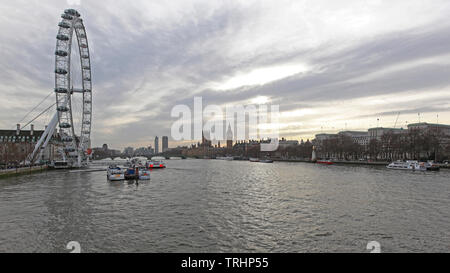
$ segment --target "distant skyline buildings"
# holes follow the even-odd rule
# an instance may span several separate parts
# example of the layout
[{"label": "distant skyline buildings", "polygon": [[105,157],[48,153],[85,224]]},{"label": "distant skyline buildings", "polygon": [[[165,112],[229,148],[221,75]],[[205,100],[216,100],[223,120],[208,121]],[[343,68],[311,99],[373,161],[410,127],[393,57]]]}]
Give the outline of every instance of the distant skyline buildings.
[{"label": "distant skyline buildings", "polygon": [[168,149],[168,136],[163,136],[162,139],[162,151],[163,153],[167,151]]},{"label": "distant skyline buildings", "polygon": [[159,152],[159,138],[160,137],[156,136],[154,142],[154,148],[155,154],[158,154]]}]

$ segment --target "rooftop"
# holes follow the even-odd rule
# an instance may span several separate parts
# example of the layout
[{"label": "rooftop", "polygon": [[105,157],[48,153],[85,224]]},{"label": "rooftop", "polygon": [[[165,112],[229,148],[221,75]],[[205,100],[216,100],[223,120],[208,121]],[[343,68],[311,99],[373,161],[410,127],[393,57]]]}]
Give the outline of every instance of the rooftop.
[{"label": "rooftop", "polygon": [[410,124],[409,123],[408,128],[413,127],[426,126],[437,127],[450,128],[450,125],[443,124],[439,124],[431,123],[421,122],[423,123],[416,123]]},{"label": "rooftop", "polygon": [[[0,130],[0,136],[7,136],[5,137],[12,136],[30,136],[31,134],[31,130],[20,130],[19,135],[16,134],[17,131],[15,130]],[[43,130],[34,130],[33,135],[34,136],[38,136],[40,137],[44,132]]]},{"label": "rooftop", "polygon": [[371,130],[405,130],[402,128],[390,128],[380,127],[376,127],[374,128],[367,129],[370,131]]}]

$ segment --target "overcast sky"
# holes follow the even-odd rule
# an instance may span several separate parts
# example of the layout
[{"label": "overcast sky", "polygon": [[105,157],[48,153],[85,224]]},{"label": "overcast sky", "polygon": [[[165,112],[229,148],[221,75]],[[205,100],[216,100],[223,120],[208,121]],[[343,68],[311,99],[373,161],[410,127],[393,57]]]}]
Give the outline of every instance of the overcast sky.
[{"label": "overcast sky", "polygon": [[[79,10],[85,23],[92,59],[93,94],[94,98],[93,147],[107,142],[111,147],[122,148],[129,145],[137,147],[152,145],[154,136],[170,135],[170,128],[175,119],[170,117],[170,110],[177,104],[192,105],[194,96],[202,96],[205,104],[262,103],[279,104],[281,113],[281,135],[291,139],[312,138],[315,133],[339,131],[343,129],[362,130],[376,126],[379,117],[379,126],[393,127],[399,111],[397,127],[419,121],[424,121],[450,124],[450,2],[446,0],[426,0],[384,1],[380,0],[328,1],[319,0],[265,1],[137,1],[80,1],[80,5],[69,5],[66,1],[20,0],[12,1],[0,0],[1,13],[0,20],[0,129],[11,129],[30,110],[54,89],[54,51],[60,13],[70,6]],[[37,127],[45,125],[50,115],[44,116],[43,120],[35,122]],[[53,95],[42,104],[41,109],[55,101]]]}]

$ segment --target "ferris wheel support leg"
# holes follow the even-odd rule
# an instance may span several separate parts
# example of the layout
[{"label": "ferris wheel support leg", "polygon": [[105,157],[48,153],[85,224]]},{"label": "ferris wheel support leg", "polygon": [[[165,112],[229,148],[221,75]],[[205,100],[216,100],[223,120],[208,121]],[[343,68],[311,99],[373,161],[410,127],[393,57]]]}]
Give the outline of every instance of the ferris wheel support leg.
[{"label": "ferris wheel support leg", "polygon": [[35,147],[33,151],[29,156],[29,160],[31,164],[34,164],[38,157],[36,157],[37,152],[39,151],[39,155],[43,154],[42,153],[42,150],[47,146],[53,134],[55,129],[58,122],[58,113],[55,113],[55,114],[48,126],[35,146]]}]

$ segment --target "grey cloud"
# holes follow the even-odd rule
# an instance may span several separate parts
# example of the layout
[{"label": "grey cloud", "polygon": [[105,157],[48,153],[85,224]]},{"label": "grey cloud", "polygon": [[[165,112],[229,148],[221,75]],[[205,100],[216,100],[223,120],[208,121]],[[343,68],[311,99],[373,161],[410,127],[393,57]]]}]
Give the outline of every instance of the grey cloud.
[{"label": "grey cloud", "polygon": [[[259,96],[271,97],[273,103],[279,104],[282,111],[319,107],[330,102],[386,94],[397,94],[401,96],[407,92],[425,92],[429,89],[441,89],[450,86],[450,71],[449,62],[429,64],[385,74],[376,79],[366,80],[356,83],[350,81],[374,72],[383,71],[390,66],[450,54],[450,24],[442,20],[419,28],[373,37],[339,51],[334,50],[335,45],[325,44],[315,49],[275,51],[271,44],[257,52],[250,52],[245,56],[233,57],[225,54],[231,41],[226,41],[252,20],[252,15],[262,11],[256,7],[236,8],[232,5],[225,5],[213,10],[209,16],[203,16],[201,8],[195,9],[190,18],[174,24],[159,24],[141,19],[149,15],[139,10],[134,10],[135,14],[124,14],[125,18],[102,9],[103,1],[85,3],[80,9],[86,25],[92,56],[94,95],[94,125],[101,129],[111,129],[108,120],[112,117],[127,116],[128,111],[120,112],[113,107],[129,100],[136,108],[132,113],[138,115],[150,111],[155,112],[150,118],[143,116],[137,121],[114,127],[114,134],[108,134],[100,130],[94,131],[94,143],[105,142],[115,145],[163,134],[170,135],[171,118],[170,111],[174,105],[181,104],[192,106],[194,96],[202,96],[205,104],[229,104]],[[44,96],[53,88],[53,55],[58,15],[63,9],[62,4],[52,1],[45,5],[46,11],[39,14],[48,22],[33,42],[27,42],[24,36],[7,41],[7,46],[2,46],[0,66],[0,82],[17,87],[13,90],[1,90],[10,97],[18,93],[26,94],[30,101],[39,101],[40,95]],[[250,71],[261,67],[282,64],[289,62],[306,62],[314,68],[311,72],[295,75],[261,86],[242,87],[233,90],[219,91],[208,89],[208,82],[219,82],[232,76],[239,71]],[[443,101],[430,100],[430,106],[422,108],[421,112],[443,111],[448,113]],[[290,128],[286,134],[313,133],[305,129]],[[414,105],[411,109],[399,103],[398,108],[407,113],[421,108]],[[2,113],[1,118],[15,124],[14,117],[7,113]],[[31,84],[17,84],[17,79],[27,79]],[[17,106],[23,114],[28,107]],[[159,99],[153,99],[156,94],[165,94]],[[139,105],[144,105],[143,110],[136,110]],[[142,32],[132,32],[133,28]]]}]

